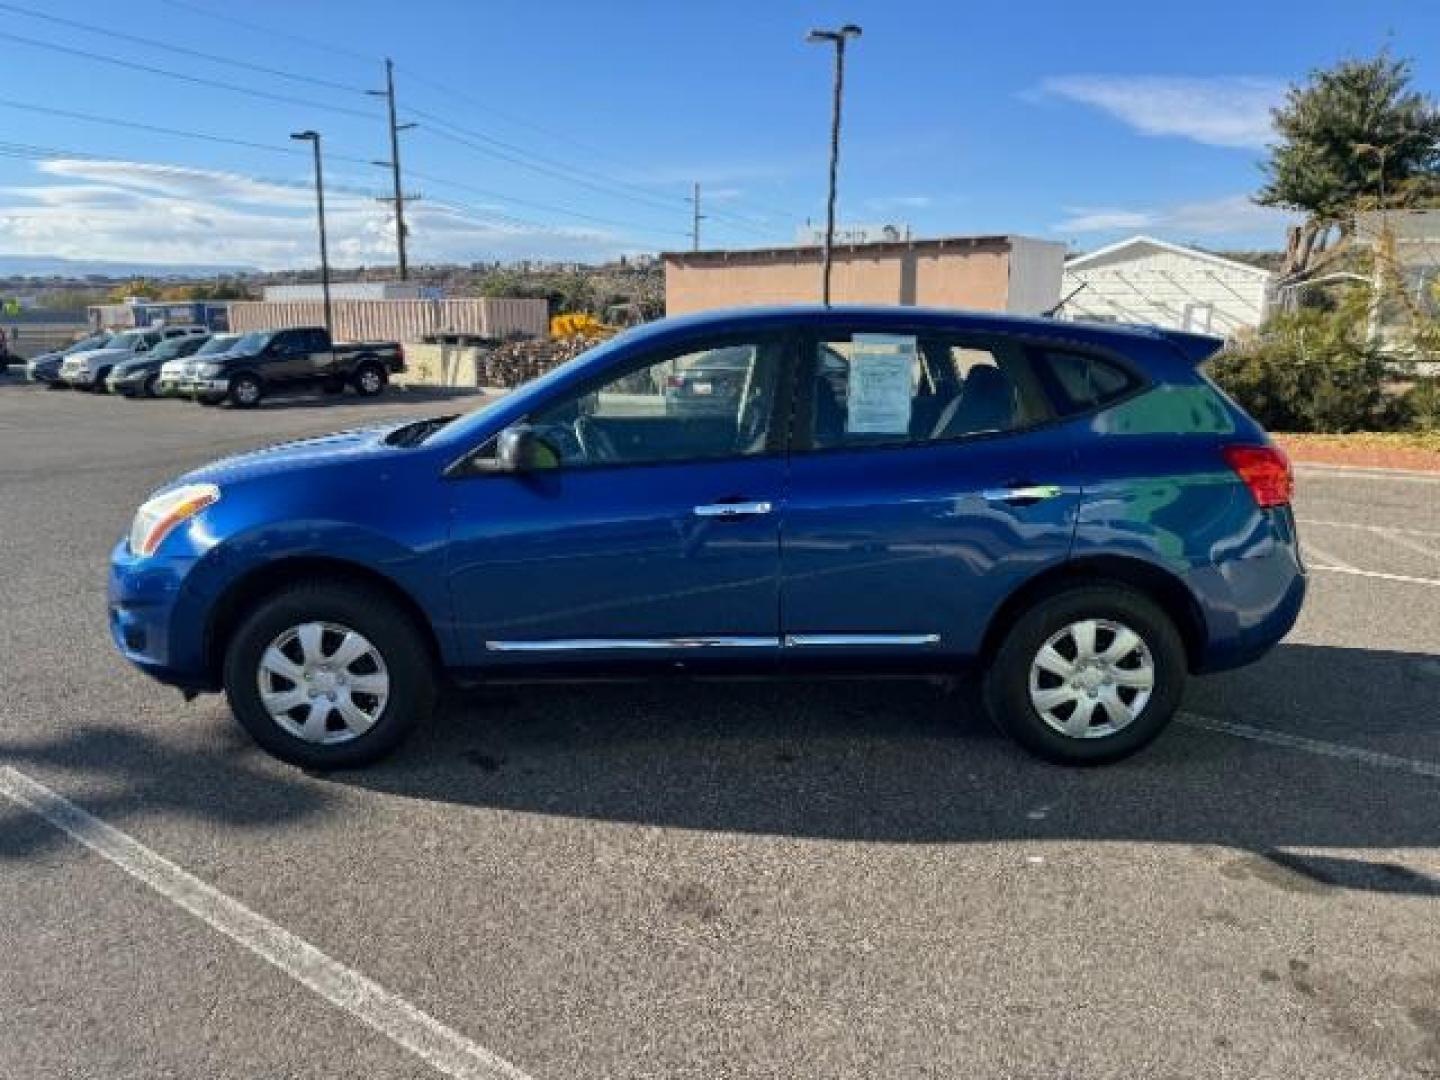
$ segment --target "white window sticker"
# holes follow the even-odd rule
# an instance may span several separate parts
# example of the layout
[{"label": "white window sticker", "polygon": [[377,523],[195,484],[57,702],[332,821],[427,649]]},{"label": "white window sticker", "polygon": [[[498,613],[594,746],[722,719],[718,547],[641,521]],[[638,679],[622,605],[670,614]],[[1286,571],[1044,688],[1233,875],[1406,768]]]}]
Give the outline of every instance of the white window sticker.
[{"label": "white window sticker", "polygon": [[852,340],[849,375],[847,433],[908,435],[911,421],[912,395],[912,376],[917,354],[917,342],[915,336],[872,334],[855,334]]}]

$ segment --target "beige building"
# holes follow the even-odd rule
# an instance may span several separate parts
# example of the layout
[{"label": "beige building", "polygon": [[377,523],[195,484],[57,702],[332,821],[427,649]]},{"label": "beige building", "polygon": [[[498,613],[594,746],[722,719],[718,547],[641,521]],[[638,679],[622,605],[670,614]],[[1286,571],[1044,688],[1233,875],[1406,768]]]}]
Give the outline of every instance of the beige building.
[{"label": "beige building", "polygon": [[[836,246],[833,253],[832,302],[951,307],[1028,314],[1042,313],[1058,303],[1065,253],[1064,244],[1018,236],[1003,235],[893,241]],[[667,316],[725,307],[818,302],[820,291],[822,249],[816,246],[750,250],[664,253]]]}]

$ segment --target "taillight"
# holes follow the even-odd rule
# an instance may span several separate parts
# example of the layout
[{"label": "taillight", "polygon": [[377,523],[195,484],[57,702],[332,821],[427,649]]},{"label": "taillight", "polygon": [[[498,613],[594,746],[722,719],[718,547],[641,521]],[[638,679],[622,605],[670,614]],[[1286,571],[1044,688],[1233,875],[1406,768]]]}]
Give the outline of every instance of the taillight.
[{"label": "taillight", "polygon": [[1233,445],[1222,449],[1226,461],[1248,488],[1259,507],[1265,509],[1289,504],[1293,496],[1294,482],[1289,460],[1282,450],[1275,446]]},{"label": "taillight", "polygon": [[674,389],[680,389],[684,387],[685,383],[685,376],[672,374],[667,376],[666,381],[667,388]]}]

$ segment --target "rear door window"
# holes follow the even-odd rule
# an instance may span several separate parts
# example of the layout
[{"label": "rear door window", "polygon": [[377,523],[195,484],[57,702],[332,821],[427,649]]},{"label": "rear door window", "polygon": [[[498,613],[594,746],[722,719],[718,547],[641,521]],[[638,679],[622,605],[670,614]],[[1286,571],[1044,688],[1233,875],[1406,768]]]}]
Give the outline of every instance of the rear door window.
[{"label": "rear door window", "polygon": [[932,334],[855,333],[819,341],[813,368],[810,407],[811,444],[816,448],[920,444],[1023,429],[1048,420],[1052,415],[1023,346],[1010,342]]}]

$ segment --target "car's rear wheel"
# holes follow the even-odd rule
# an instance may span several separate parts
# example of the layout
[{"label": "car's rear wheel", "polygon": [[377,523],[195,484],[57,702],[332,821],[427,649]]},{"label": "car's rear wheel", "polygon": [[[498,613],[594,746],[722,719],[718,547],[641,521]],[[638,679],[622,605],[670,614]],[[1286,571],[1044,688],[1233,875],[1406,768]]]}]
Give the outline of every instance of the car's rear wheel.
[{"label": "car's rear wheel", "polygon": [[1122,585],[1075,586],[1045,598],[1020,616],[1004,637],[985,675],[985,703],[992,717],[1001,728],[1035,754],[1063,764],[1086,764],[1113,761],[1137,752],[1155,738],[1172,719],[1181,699],[1187,668],[1184,644],[1173,622],[1148,598]]},{"label": "car's rear wheel", "polygon": [[296,585],[265,600],[245,619],[230,641],[225,654],[224,685],[233,713],[258,744],[279,758],[305,768],[326,769],[364,765],[388,755],[433,708],[436,694],[435,669],[419,628],[408,613],[374,589],[342,583]]},{"label": "car's rear wheel", "polygon": [[387,379],[385,371],[379,364],[372,362],[361,363],[357,369],[353,378],[355,389],[360,396],[374,396],[380,394],[385,388]]},{"label": "car's rear wheel", "polygon": [[254,374],[242,373],[231,379],[228,391],[228,398],[232,405],[238,408],[253,408],[259,405],[263,394],[263,389],[259,379]]}]

